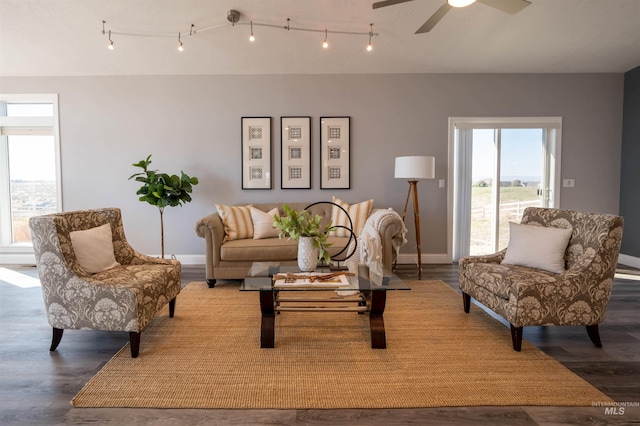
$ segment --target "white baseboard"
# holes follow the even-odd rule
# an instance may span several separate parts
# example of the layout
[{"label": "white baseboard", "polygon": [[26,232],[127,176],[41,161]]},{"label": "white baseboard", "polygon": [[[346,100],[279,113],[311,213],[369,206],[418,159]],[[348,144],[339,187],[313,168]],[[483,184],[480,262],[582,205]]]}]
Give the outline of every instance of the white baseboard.
[{"label": "white baseboard", "polygon": [[[35,255],[32,253],[20,253],[22,254],[13,253],[11,254],[0,254],[0,265],[35,265]],[[205,255],[176,255],[176,257],[183,265],[205,265]],[[160,255],[154,254],[150,254],[151,257],[161,257]],[[165,255],[166,258],[170,258],[172,255]]]},{"label": "white baseboard", "polygon": [[[21,254],[0,254],[0,265],[35,265],[35,254],[23,253]],[[183,265],[206,265],[205,255],[174,255]],[[446,254],[422,254],[422,264],[446,264],[451,262]],[[398,264],[416,264],[417,258],[416,254],[400,254],[398,257]],[[621,263],[631,266],[640,267],[640,259],[636,258],[628,258],[636,260],[633,264],[622,260],[623,255],[621,255]],[[153,257],[161,257],[157,254],[149,254]],[[170,254],[164,256],[170,258]]]},{"label": "white baseboard", "polygon": [[36,265],[35,259],[35,255],[32,253],[12,253],[8,254],[3,252],[0,256],[0,265]]},{"label": "white baseboard", "polygon": [[[422,254],[422,264],[443,264],[452,263],[446,254]],[[180,262],[185,265],[202,265],[206,264],[206,260],[205,255],[175,255]],[[398,257],[398,264],[415,264],[417,260],[417,254],[400,254]],[[161,257],[158,255],[151,255],[157,257]],[[165,257],[170,257],[170,255],[166,255]]]},{"label": "white baseboard", "polygon": [[[446,254],[422,254],[422,264],[443,264],[452,263]],[[183,265],[204,265],[206,262],[205,255],[176,255],[176,257]],[[415,264],[417,260],[417,254],[400,254],[398,257],[398,264]]]},{"label": "white baseboard", "polygon": [[620,254],[618,259],[618,263],[624,265],[636,268],[640,268],[640,258],[622,254]]},{"label": "white baseboard", "polygon": [[[35,265],[35,255],[26,253],[24,254],[0,254],[0,265]],[[446,254],[422,254],[422,264],[447,264],[452,263]],[[205,255],[176,255],[176,257],[183,265],[206,265]],[[618,262],[620,264],[636,268],[640,268],[640,258],[622,254],[620,254]],[[416,264],[416,254],[400,254],[398,257],[398,264]],[[161,257],[158,255],[149,255],[153,257]],[[170,258],[170,255],[165,256]]]},{"label": "white baseboard", "polygon": [[[205,255],[175,255],[176,259],[182,263],[180,264],[187,265],[205,265],[206,263]],[[165,258],[171,258],[172,255],[165,254]],[[159,255],[150,255],[153,257],[162,257]]]},{"label": "white baseboard", "polygon": [[[421,259],[423,264],[448,264],[453,263],[445,252],[444,254],[422,254]],[[413,254],[399,254],[397,262],[399,264],[417,264],[417,254]]]}]

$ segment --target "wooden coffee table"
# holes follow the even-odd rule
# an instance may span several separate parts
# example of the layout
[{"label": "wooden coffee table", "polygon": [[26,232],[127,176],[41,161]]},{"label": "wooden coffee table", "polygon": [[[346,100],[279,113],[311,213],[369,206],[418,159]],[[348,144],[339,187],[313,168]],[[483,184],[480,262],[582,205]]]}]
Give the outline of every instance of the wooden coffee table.
[{"label": "wooden coffee table", "polygon": [[[293,262],[254,262],[248,272],[240,289],[242,291],[259,291],[262,318],[261,325],[261,348],[274,348],[276,314],[289,311],[306,312],[310,311],[351,312],[368,315],[371,335],[371,347],[375,349],[386,349],[386,336],[383,315],[386,304],[387,290],[411,290],[397,275],[385,272],[382,277],[370,277],[368,268],[362,265],[353,271],[355,275],[346,277],[349,285],[338,287],[334,284],[324,286],[316,283],[308,286],[274,287],[273,275],[300,272],[295,261]],[[330,273],[337,272],[325,268],[318,268],[315,273]],[[331,297],[320,297],[319,291],[326,292],[331,291]]]}]

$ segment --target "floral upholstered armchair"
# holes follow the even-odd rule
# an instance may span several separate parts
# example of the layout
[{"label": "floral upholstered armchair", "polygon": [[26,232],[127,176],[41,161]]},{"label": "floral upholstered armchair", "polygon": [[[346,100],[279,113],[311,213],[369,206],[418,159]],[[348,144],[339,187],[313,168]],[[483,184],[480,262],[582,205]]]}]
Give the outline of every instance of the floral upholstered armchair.
[{"label": "floral upholstered armchair", "polygon": [[137,252],[128,244],[124,234],[120,209],[115,208],[76,211],[32,217],[29,222],[36,259],[48,321],[53,328],[51,351],[55,350],[60,342],[64,329],[88,329],[129,332],[132,358],[139,356],[140,334],[159,310],[169,303],[169,315],[173,317],[176,297],[181,290],[181,266],[178,261],[153,258]]},{"label": "floral upholstered armchair", "polygon": [[[615,215],[597,214],[546,208],[526,208],[520,225],[511,223],[509,247],[495,254],[462,258],[459,263],[459,286],[462,291],[464,311],[469,313],[471,297],[503,317],[510,323],[513,347],[517,351],[521,350],[523,326],[571,325],[586,326],[589,337],[598,348],[602,346],[597,325],[604,320],[611,292],[623,231],[623,218]],[[538,263],[538,258],[550,258],[555,250],[558,259],[555,265]],[[557,239],[556,247],[548,246],[549,240]],[[542,239],[538,242],[534,241],[536,236]],[[517,241],[521,234],[526,238]]]}]

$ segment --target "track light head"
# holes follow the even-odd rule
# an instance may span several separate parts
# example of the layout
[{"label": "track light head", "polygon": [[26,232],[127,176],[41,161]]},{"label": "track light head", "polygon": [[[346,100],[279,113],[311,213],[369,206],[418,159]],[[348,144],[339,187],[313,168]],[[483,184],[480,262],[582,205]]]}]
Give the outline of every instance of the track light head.
[{"label": "track light head", "polygon": [[108,35],[109,42],[108,46],[107,46],[109,50],[114,50],[114,43],[111,39],[111,30],[109,30]]}]

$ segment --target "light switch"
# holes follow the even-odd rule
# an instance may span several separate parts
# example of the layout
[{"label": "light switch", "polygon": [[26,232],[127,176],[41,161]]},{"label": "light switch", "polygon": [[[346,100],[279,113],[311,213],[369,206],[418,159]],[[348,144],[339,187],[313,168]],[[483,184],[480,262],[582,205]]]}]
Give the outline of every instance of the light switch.
[{"label": "light switch", "polygon": [[575,187],[575,179],[563,179],[563,187],[567,188],[571,188]]},{"label": "light switch", "polygon": [[439,179],[439,188],[445,188],[445,179]]}]

